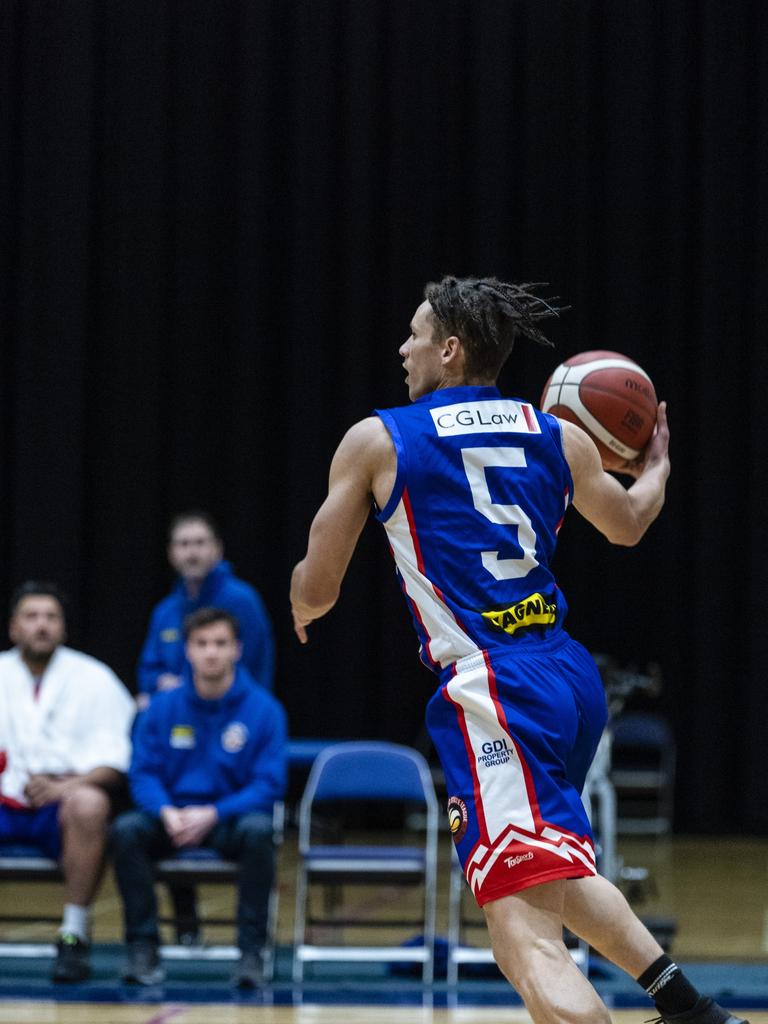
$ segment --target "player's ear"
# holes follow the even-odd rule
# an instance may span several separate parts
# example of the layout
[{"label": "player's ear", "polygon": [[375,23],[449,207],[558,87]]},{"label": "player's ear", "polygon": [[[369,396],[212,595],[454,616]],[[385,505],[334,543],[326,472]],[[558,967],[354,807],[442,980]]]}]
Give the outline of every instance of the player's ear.
[{"label": "player's ear", "polygon": [[452,335],[441,341],[441,353],[444,364],[455,364],[457,360],[463,360],[463,347],[459,337]]}]

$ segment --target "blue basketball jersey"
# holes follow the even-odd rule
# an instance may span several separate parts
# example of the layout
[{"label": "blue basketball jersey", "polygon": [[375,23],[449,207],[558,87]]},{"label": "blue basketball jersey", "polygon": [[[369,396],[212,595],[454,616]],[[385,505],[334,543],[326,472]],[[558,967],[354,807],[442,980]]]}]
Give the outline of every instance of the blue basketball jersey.
[{"label": "blue basketball jersey", "polygon": [[557,420],[520,400],[502,397],[497,388],[461,386],[437,390],[407,406],[376,411],[392,436],[397,458],[397,473],[392,495],[377,515],[386,529],[402,587],[412,612],[424,662],[439,673],[459,659],[484,651],[521,649],[561,632],[567,606],[550,570],[557,534],[572,495],[573,485]]}]

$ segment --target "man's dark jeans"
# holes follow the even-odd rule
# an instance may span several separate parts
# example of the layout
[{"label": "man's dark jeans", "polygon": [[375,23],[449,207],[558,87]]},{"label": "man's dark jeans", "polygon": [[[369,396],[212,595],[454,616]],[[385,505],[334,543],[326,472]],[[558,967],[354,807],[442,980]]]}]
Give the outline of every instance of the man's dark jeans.
[{"label": "man's dark jeans", "polygon": [[[120,815],[111,826],[111,844],[116,877],[124,907],[126,942],[146,941],[155,943],[159,941],[154,862],[180,852],[172,843],[160,819],[139,810],[133,810]],[[200,845],[215,850],[224,858],[238,861],[240,868],[237,915],[238,945],[242,951],[260,951],[265,944],[269,899],[274,877],[274,854],[272,817],[264,813],[251,813],[217,823]]]}]

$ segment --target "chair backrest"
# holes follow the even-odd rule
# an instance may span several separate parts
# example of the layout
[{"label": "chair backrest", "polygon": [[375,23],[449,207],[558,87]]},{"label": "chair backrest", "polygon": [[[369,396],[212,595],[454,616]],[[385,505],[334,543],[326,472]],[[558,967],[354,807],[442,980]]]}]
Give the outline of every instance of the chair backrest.
[{"label": "chair backrest", "polygon": [[427,803],[434,790],[426,760],[416,751],[405,746],[384,742],[360,741],[340,743],[327,748],[319,754],[310,773],[305,792],[305,799],[311,801],[366,799],[400,800]]},{"label": "chair backrest", "polygon": [[627,712],[613,720],[610,727],[616,746],[623,745],[639,748],[666,750],[673,750],[675,745],[674,735],[670,726],[666,720],[655,713],[643,712]]},{"label": "chair backrest", "polygon": [[355,800],[416,802],[426,807],[426,826],[430,844],[436,841],[438,809],[433,783],[426,760],[416,750],[392,743],[368,741],[351,741],[330,746],[320,753],[313,765],[299,808],[299,850],[305,852],[309,848],[313,805],[317,802]]}]

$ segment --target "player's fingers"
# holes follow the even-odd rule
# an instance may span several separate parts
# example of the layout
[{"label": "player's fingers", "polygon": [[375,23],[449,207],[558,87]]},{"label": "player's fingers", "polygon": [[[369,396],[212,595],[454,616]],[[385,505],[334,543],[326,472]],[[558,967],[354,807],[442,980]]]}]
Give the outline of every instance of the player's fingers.
[{"label": "player's fingers", "polygon": [[308,641],[308,637],[306,629],[307,624],[302,620],[300,620],[292,608],[292,614],[294,626],[294,630],[299,640],[302,644],[306,644]]},{"label": "player's fingers", "polygon": [[663,401],[659,403],[657,414],[657,425],[658,429],[668,431],[667,401]]},{"label": "player's fingers", "polygon": [[654,454],[665,455],[668,450],[670,438],[667,415],[667,405],[665,401],[659,404],[657,415],[657,422],[650,446]]}]

